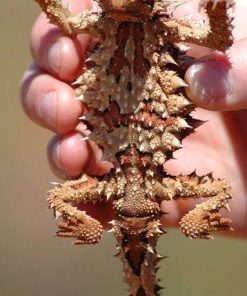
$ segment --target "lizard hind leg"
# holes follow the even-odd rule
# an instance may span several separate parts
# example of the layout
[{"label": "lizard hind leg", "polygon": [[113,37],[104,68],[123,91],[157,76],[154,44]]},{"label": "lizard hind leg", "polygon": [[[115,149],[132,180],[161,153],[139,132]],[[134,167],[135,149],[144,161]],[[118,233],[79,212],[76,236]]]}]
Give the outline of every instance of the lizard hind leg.
[{"label": "lizard hind leg", "polygon": [[71,237],[75,238],[74,244],[93,244],[98,243],[102,235],[103,228],[99,221],[91,217],[84,212],[78,209],[74,205],[81,203],[102,201],[105,198],[109,198],[109,196],[113,194],[114,186],[110,188],[109,187],[104,180],[99,182],[97,179],[83,175],[79,180],[72,181],[68,181],[61,185],[57,186],[48,192],[48,202],[50,207],[54,209],[55,216],[57,217],[61,216],[64,221],[58,224],[59,229],[56,236],[63,237]]},{"label": "lizard hind leg", "polygon": [[[222,217],[219,211],[222,208],[228,208],[228,203],[231,198],[230,188],[225,180],[213,180],[210,175],[200,179],[199,180],[199,183],[190,189],[195,192],[193,194],[193,198],[202,197],[210,198],[208,200],[197,205],[195,209],[191,211],[182,218],[180,222],[180,226],[182,230],[185,235],[191,238],[196,238],[209,239],[213,238],[211,233],[221,231],[229,230],[231,221],[230,219]],[[190,194],[189,189],[187,194]]]},{"label": "lizard hind leg", "polygon": [[187,199],[191,198],[195,199],[202,198],[208,198],[208,200],[196,205],[196,209],[192,210],[182,218],[179,224],[184,234],[190,238],[212,239],[211,233],[221,231],[231,230],[230,226],[231,220],[227,218],[223,218],[219,213],[220,209],[224,208],[228,209],[228,203],[231,198],[231,192],[229,186],[224,179],[213,179],[211,174],[202,177],[198,177],[194,173],[188,176],[183,176],[164,178],[161,183],[156,185],[158,196],[164,200],[173,199],[173,200],[180,199]]}]

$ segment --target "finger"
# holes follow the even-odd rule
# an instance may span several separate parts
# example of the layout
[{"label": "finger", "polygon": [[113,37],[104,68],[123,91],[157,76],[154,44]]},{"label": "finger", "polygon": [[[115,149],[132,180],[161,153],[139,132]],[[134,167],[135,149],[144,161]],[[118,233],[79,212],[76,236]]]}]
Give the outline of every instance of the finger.
[{"label": "finger", "polygon": [[34,121],[44,127],[61,134],[67,133],[75,129],[79,121],[79,117],[84,111],[83,105],[74,99],[75,95],[74,90],[67,84],[41,71],[37,66],[33,65],[25,74],[23,80],[21,94],[21,98],[23,107],[28,116]]},{"label": "finger", "polygon": [[181,5],[178,5],[174,12],[174,16],[175,18],[179,18],[187,16],[191,16],[194,20],[197,20],[201,18],[201,15],[198,9],[198,0],[190,0],[186,1],[181,1]]},{"label": "finger", "polygon": [[[31,51],[35,61],[40,67],[64,81],[70,81],[76,78],[79,74],[81,70],[83,62],[83,56],[87,48],[91,38],[87,35],[81,35],[80,38],[73,38],[62,36],[60,30],[53,25],[49,23],[47,17],[42,13],[34,25],[32,30],[30,43]],[[69,2],[71,11],[77,15],[83,9],[90,8],[92,1],[90,0],[70,0]]]},{"label": "finger", "polygon": [[161,203],[161,209],[165,214],[161,216],[161,222],[164,227],[177,227],[179,226],[179,222],[183,216],[189,212],[189,211],[195,207],[195,202],[192,200],[175,200],[177,201],[169,202],[165,201]]},{"label": "finger", "polygon": [[246,109],[247,107],[247,59],[246,55],[247,45],[247,39],[244,39],[237,42],[228,50],[226,54],[223,54],[219,52],[215,52],[199,60],[188,69],[185,76],[185,79],[189,86],[186,90],[187,94],[195,104],[206,109],[224,111]]},{"label": "finger", "polygon": [[55,136],[51,141],[48,146],[48,158],[52,169],[55,174],[60,177],[65,179],[70,178],[75,178],[80,176],[84,172],[90,175],[101,175],[105,174],[109,172],[112,165],[108,162],[101,160],[101,152],[97,146],[86,141],[81,141],[82,137],[81,133],[73,132],[65,136]]},{"label": "finger", "polygon": [[112,228],[112,225],[110,225],[109,221],[112,221],[114,218],[114,212],[112,203],[108,201],[109,202],[100,202],[93,204],[88,203],[84,205],[78,205],[79,209],[86,212],[88,215],[98,220],[103,226],[106,229]]}]

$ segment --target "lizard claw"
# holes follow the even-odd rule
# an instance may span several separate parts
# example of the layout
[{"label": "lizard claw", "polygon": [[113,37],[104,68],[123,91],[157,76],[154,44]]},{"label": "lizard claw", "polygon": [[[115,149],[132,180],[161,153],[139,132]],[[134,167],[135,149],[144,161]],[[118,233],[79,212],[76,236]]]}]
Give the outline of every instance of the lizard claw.
[{"label": "lizard claw", "polygon": [[221,214],[215,213],[211,213],[205,217],[206,221],[208,221],[208,232],[214,232],[230,230],[231,229],[230,224],[231,224],[231,220],[229,218],[225,218],[220,215]]}]

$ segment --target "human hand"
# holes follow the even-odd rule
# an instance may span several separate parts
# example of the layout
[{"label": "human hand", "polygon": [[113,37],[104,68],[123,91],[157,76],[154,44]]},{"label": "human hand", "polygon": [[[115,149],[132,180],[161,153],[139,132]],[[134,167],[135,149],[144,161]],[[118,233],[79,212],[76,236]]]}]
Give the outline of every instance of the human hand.
[{"label": "human hand", "polygon": [[[177,174],[182,173],[186,174],[196,168],[199,175],[214,171],[214,177],[225,177],[232,187],[233,199],[230,204],[232,211],[230,215],[235,230],[232,234],[246,237],[247,233],[247,168],[247,157],[246,153],[247,143],[247,94],[247,58],[246,54],[247,50],[247,34],[245,28],[245,21],[247,9],[247,4],[242,1],[236,1],[236,7],[234,11],[234,35],[235,41],[232,47],[224,54],[217,52],[212,52],[208,49],[195,46],[188,53],[198,59],[187,71],[185,77],[186,81],[189,86],[186,90],[187,94],[196,105],[209,110],[220,111],[229,111],[224,113],[210,112],[201,109],[196,112],[194,117],[209,121],[199,128],[197,132],[185,140],[185,148],[174,154],[178,161],[171,161],[167,163],[166,168],[171,172]],[[199,0],[191,0],[177,9],[175,13],[177,17],[193,13],[195,19],[202,18],[197,9]],[[171,222],[173,226],[180,219],[180,215],[188,212],[188,202],[181,201],[180,203],[173,205],[175,209],[171,209],[172,214],[168,219],[164,218],[164,222]]]},{"label": "human hand", "polygon": [[[54,172],[61,177],[77,177],[83,172],[90,174],[103,174],[108,172],[111,166],[108,162],[100,161],[100,152],[97,147],[81,141],[81,132],[86,133],[85,127],[80,124],[78,118],[86,112],[85,106],[74,100],[75,94],[69,83],[79,75],[83,62],[83,56],[86,50],[90,45],[91,39],[87,36],[79,36],[73,39],[61,36],[58,29],[48,23],[46,19],[42,13],[34,26],[31,37],[31,48],[35,63],[26,73],[23,80],[22,93],[22,100],[25,111],[32,120],[44,127],[54,131],[57,135],[51,141],[48,148],[48,155],[51,166]],[[247,235],[247,207],[245,198],[247,181],[246,174],[247,158],[245,154],[247,131],[245,120],[246,111],[242,110],[234,113],[226,113],[222,115],[215,113],[211,114],[200,111],[200,119],[212,117],[209,122],[199,129],[199,133],[191,136],[185,142],[189,149],[183,149],[175,154],[179,161],[171,161],[165,165],[171,174],[189,173],[197,167],[197,172],[201,174],[213,171],[217,177],[226,176],[233,187],[234,200],[231,202],[233,225],[236,234]],[[232,56],[237,58],[230,71],[233,71],[231,80],[233,91],[237,86],[237,93],[242,95],[235,95],[233,101],[226,100],[223,108],[215,98],[197,96],[194,77],[191,73],[192,66],[188,71],[186,76],[190,86],[188,92],[192,100],[207,109],[227,110],[243,108],[245,80],[246,75],[242,72],[241,81],[235,74],[239,74],[239,68],[247,60],[244,56],[240,63],[236,51],[244,48],[239,45],[233,45]],[[163,203],[163,210],[172,213],[163,218],[164,225],[176,225],[182,214],[186,213],[189,208],[188,202],[182,202],[176,203]],[[213,57],[208,61],[201,61],[202,65],[198,71],[202,79],[203,86],[203,72],[201,76],[200,70],[208,66],[207,72],[218,67],[220,73],[217,79],[221,81],[222,63]],[[82,8],[90,7],[92,0],[70,0],[72,12],[78,13]],[[185,14],[195,9],[197,1],[190,0],[188,5],[179,7],[177,13]],[[109,222],[111,212],[107,207],[105,212],[100,205],[98,213],[101,219],[104,214]],[[225,85],[225,74],[222,84],[218,83],[212,87],[206,87],[205,94],[218,85]],[[192,52],[198,56],[203,54],[203,50],[198,48]],[[233,105],[241,107],[232,108]],[[220,87],[219,92],[223,93]]]}]

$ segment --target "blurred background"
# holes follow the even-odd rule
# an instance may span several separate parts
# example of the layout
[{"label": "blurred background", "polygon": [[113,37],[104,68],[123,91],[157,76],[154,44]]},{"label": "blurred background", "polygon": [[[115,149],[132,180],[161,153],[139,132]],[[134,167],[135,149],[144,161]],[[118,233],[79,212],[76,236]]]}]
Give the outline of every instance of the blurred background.
[{"label": "blurred background", "polygon": [[[1,170],[0,187],[1,191],[0,222],[0,296],[39,296],[43,295],[64,296],[70,295],[77,296],[122,296],[127,295],[126,287],[122,280],[122,268],[120,262],[112,256],[115,252],[115,242],[111,234],[106,234],[99,245],[86,247],[73,247],[70,240],[53,238],[56,228],[51,212],[47,212],[47,205],[45,199],[45,193],[50,186],[49,181],[57,181],[49,169],[46,157],[46,145],[52,134],[38,127],[28,120],[22,111],[19,100],[19,87],[22,74],[24,70],[31,62],[31,57],[29,51],[29,34],[33,23],[40,10],[32,0],[13,1],[1,0],[0,19],[0,52],[1,116],[1,159],[0,164]],[[219,296],[246,295],[247,289],[247,241],[220,237],[208,242],[202,241],[192,241],[183,237],[179,231],[169,230],[167,235],[163,236],[159,244],[159,253],[170,256],[163,264],[159,274],[167,288],[161,295],[174,296]]]}]

